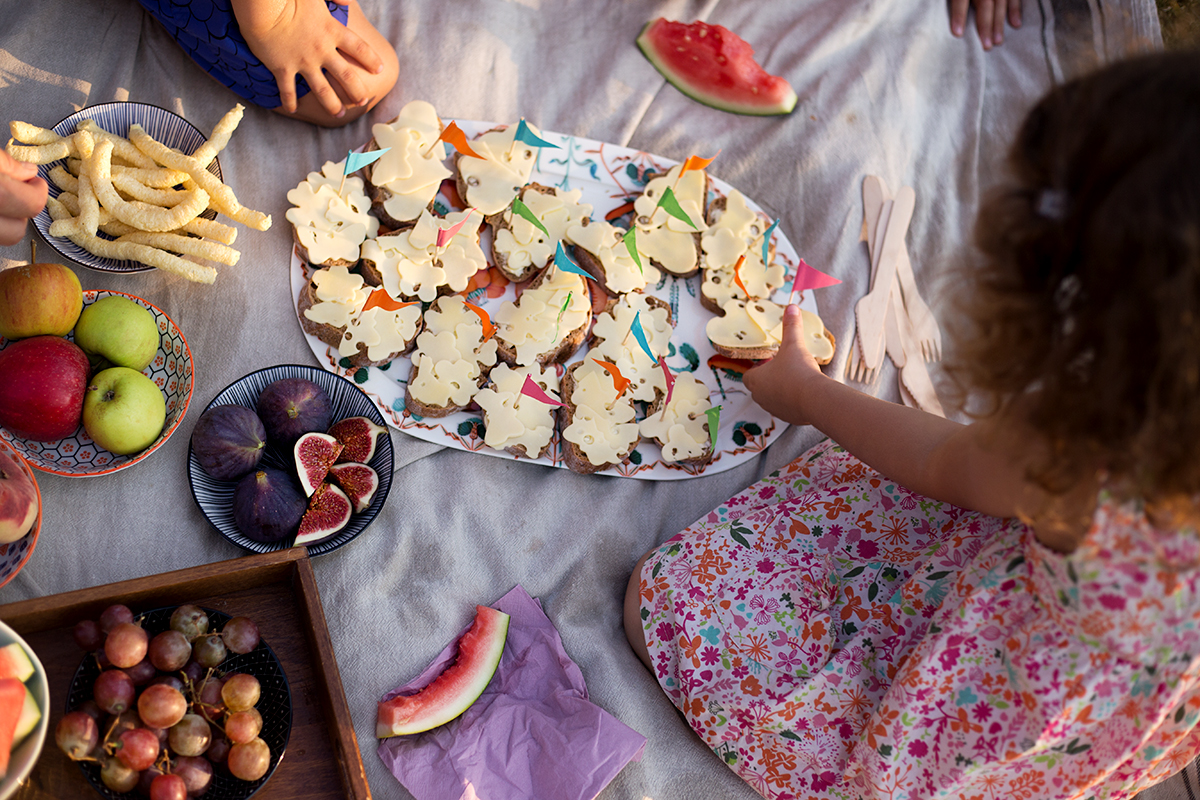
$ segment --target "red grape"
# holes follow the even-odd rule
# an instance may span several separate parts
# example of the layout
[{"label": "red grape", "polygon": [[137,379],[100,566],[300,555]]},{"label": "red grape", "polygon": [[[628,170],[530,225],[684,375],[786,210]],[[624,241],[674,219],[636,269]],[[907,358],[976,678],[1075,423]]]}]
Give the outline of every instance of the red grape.
[{"label": "red grape", "polygon": [[240,616],[231,619],[226,623],[221,633],[224,643],[229,651],[239,654],[249,653],[257,647],[260,639],[259,629],[255,622],[248,617]]},{"label": "red grape", "polygon": [[227,738],[217,738],[212,741],[205,755],[206,759],[215,764],[221,764],[226,760],[232,744]]},{"label": "red grape", "polygon": [[233,776],[242,780],[252,781],[257,780],[265,775],[269,766],[270,755],[269,746],[260,738],[255,738],[248,742],[235,744],[231,747],[227,759],[228,768]]},{"label": "red grape", "polygon": [[95,720],[85,712],[76,710],[65,714],[56,726],[55,735],[55,741],[60,750],[73,760],[77,760],[87,757],[95,748],[99,740],[99,731]]},{"label": "red grape", "polygon": [[108,669],[100,673],[93,686],[93,698],[99,707],[104,711],[111,714],[119,714],[132,706],[136,692],[132,679],[122,671],[114,669]]},{"label": "red grape", "polygon": [[221,681],[212,676],[201,685],[197,700],[194,704],[199,713],[206,719],[212,721],[219,721],[225,713],[225,707],[221,697],[222,685]]},{"label": "red grape", "polygon": [[196,663],[206,668],[215,668],[220,665],[227,655],[227,649],[219,634],[208,634],[194,641],[193,646],[193,657]]},{"label": "red grape", "polygon": [[140,687],[147,684],[156,677],[158,673],[153,664],[148,659],[144,659],[132,667],[123,669],[133,680],[135,686]]},{"label": "red grape", "polygon": [[132,623],[134,618],[132,612],[127,606],[120,604],[114,604],[105,609],[100,615],[98,622],[100,630],[106,634],[111,631],[114,626],[120,623]]},{"label": "red grape", "polygon": [[124,793],[130,791],[139,783],[139,771],[128,767],[116,758],[109,758],[103,762],[100,775],[102,783],[113,792]]},{"label": "red grape", "polygon": [[104,644],[104,650],[105,654],[114,666],[122,668],[133,667],[146,657],[149,639],[147,632],[139,625],[129,622],[121,622],[112,627],[108,634]]},{"label": "red grape", "polygon": [[231,711],[243,711],[253,708],[259,700],[261,689],[259,680],[254,676],[247,674],[236,674],[227,678],[222,687],[221,696],[226,707]]},{"label": "red grape", "polygon": [[170,628],[181,633],[190,641],[208,632],[209,620],[204,610],[194,605],[188,604],[177,607],[172,614],[170,620]]},{"label": "red grape", "polygon": [[98,649],[104,644],[104,635],[96,621],[88,619],[78,622],[73,629],[73,637],[78,646],[87,651],[93,651]]},{"label": "red grape", "polygon": [[188,713],[170,729],[168,741],[171,750],[175,753],[182,756],[198,756],[205,752],[209,746],[212,738],[212,731],[207,721],[197,714]]},{"label": "red grape", "polygon": [[257,737],[261,731],[263,722],[260,712],[256,709],[233,712],[226,720],[225,729],[227,738],[234,744],[245,743]]},{"label": "red grape", "polygon": [[186,800],[188,795],[186,783],[182,777],[176,774],[163,774],[154,778],[150,785],[150,790],[149,794],[150,800]]},{"label": "red grape", "polygon": [[138,728],[121,733],[117,740],[117,748],[114,756],[123,764],[131,769],[139,772],[148,768],[153,764],[159,753],[160,749],[159,740],[153,732],[144,728]]},{"label": "red grape", "polygon": [[175,760],[174,773],[182,777],[185,782],[189,796],[197,797],[205,793],[211,784],[214,774],[213,767],[208,759],[201,757],[193,757],[181,756]]},{"label": "red grape", "polygon": [[185,688],[185,684],[180,678],[175,675],[165,674],[160,674],[150,681],[149,685],[166,685],[176,689],[182,693]]},{"label": "red grape", "polygon": [[157,634],[149,643],[148,652],[149,659],[156,669],[166,672],[172,672],[182,669],[187,663],[191,656],[191,644],[184,634],[174,630],[168,630]]},{"label": "red grape", "polygon": [[183,694],[172,687],[157,683],[144,689],[137,702],[138,712],[145,725],[156,728],[169,728],[179,722],[187,712],[187,701]]}]

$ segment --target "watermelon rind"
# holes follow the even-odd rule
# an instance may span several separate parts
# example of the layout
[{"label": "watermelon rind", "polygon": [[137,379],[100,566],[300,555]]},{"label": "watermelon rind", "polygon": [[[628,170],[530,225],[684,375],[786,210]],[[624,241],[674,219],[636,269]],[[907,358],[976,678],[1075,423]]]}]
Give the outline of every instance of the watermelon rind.
[{"label": "watermelon rind", "polygon": [[[774,84],[777,90],[767,94],[746,83],[732,70],[725,76],[726,86],[722,96],[716,87],[703,85],[671,65],[656,39],[664,25],[674,24],[660,17],[644,24],[636,42],[640,50],[651,63],[675,88],[698,102],[723,111],[744,115],[765,116],[787,115],[793,111],[798,101],[796,93],[784,79],[769,75],[750,59],[755,70]],[[719,26],[705,26],[710,29],[717,28],[724,34],[744,44],[736,35]],[[706,23],[692,23],[700,27]]]},{"label": "watermelon rind", "polygon": [[0,678],[15,678],[23,682],[27,681],[34,673],[34,666],[28,654],[20,643],[13,642],[0,648]]},{"label": "watermelon rind", "polygon": [[13,747],[15,747],[34,730],[41,718],[42,714],[31,691],[26,687],[24,702],[14,733]]},{"label": "watermelon rind", "polygon": [[377,718],[377,739],[420,733],[443,725],[462,715],[481,695],[496,672],[505,646],[510,619],[509,615],[486,606],[477,606],[475,620],[470,629],[459,639],[457,656],[454,662],[416,694],[396,697],[379,703]]}]

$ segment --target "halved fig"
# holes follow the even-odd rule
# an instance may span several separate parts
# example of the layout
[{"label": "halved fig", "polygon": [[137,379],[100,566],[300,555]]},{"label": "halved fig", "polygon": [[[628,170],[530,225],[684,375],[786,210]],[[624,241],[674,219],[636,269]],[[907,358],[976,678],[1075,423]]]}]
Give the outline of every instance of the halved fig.
[{"label": "halved fig", "polygon": [[302,434],[293,447],[297,471],[301,485],[307,496],[311,497],[324,480],[330,468],[335,462],[343,447],[332,435],[316,432]]},{"label": "halved fig", "polygon": [[375,453],[379,437],[387,434],[387,429],[365,416],[356,416],[343,419],[333,425],[327,432],[343,444],[344,448],[337,462],[354,462],[365,464],[369,462]]},{"label": "halved fig", "polygon": [[338,533],[348,522],[352,513],[352,505],[346,494],[336,486],[327,482],[322,482],[313,493],[299,526],[294,545],[314,545]]},{"label": "halved fig", "polygon": [[379,477],[375,470],[366,464],[351,462],[335,464],[329,471],[329,478],[346,493],[350,500],[356,513],[360,513],[369,507],[379,486]]}]

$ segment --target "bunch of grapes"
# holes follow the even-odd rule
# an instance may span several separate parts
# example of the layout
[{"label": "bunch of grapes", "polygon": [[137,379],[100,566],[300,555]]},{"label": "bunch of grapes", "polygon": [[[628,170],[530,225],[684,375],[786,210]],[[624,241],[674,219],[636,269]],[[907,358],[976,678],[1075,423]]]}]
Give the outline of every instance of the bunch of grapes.
[{"label": "bunch of grapes", "polygon": [[209,616],[196,605],[183,605],[172,611],[169,629],[151,636],[127,606],[118,604],[106,608],[97,620],[82,620],[73,629],[77,645],[94,654],[101,670],[93,685],[92,698],[62,717],[55,731],[56,744],[71,760],[99,762],[101,782],[112,791],[123,793],[138,789],[152,800],[183,800],[204,795],[218,769],[240,780],[256,781],[268,772],[270,749],[260,735],[264,720],[256,707],[262,690],[258,678],[249,674],[220,671],[228,654],[247,654],[260,644],[259,627],[249,617],[232,617],[219,632],[209,630]]}]

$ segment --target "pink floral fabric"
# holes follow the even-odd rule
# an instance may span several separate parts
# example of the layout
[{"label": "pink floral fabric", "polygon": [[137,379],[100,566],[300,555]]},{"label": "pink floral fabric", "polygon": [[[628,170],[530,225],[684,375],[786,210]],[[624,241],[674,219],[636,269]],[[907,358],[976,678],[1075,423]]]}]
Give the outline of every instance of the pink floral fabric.
[{"label": "pink floral fabric", "polygon": [[1191,533],[1165,535],[1152,529],[1137,507],[1116,505],[1103,494],[1092,529],[1078,550],[1065,556],[1044,548],[1022,522],[983,515],[910,493],[827,440],[778,473],[752,486],[661,546],[646,562],[640,579],[642,625],[660,684],[707,745],[764,797],[796,800],[1058,798],[1124,799],[1180,770],[1200,752],[1200,546]]}]

